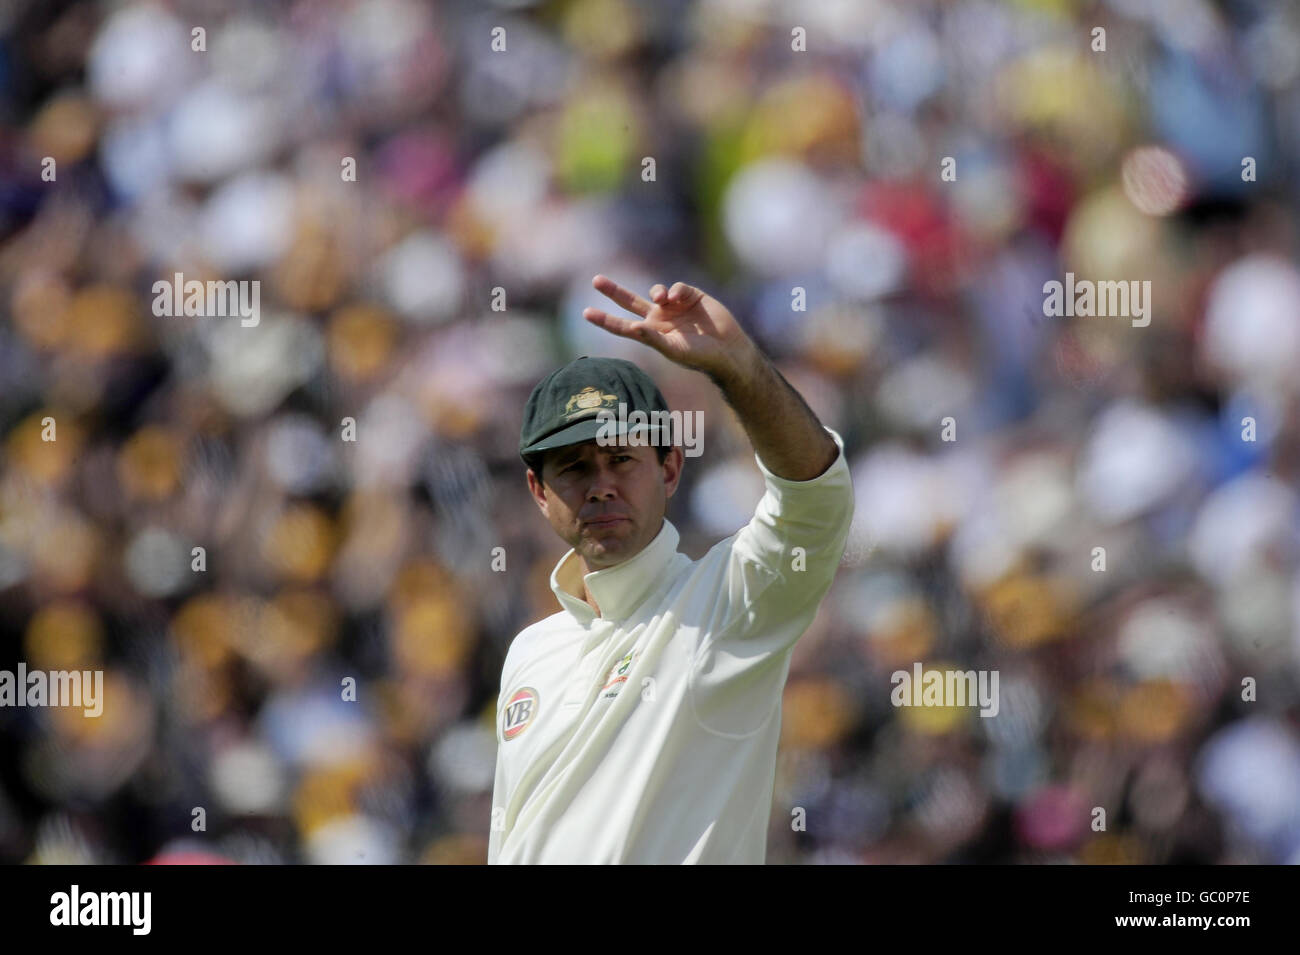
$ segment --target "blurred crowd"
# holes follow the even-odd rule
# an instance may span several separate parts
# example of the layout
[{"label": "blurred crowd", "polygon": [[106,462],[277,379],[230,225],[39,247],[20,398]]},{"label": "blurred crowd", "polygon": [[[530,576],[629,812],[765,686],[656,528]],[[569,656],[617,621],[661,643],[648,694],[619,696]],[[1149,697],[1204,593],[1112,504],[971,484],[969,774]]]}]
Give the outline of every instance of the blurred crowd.
[{"label": "blurred crowd", "polygon": [[[0,668],[103,669],[103,716],[63,708],[0,708],[0,862],[475,863],[486,859],[501,662],[515,633],[559,609],[548,576],[565,549],[530,500],[516,448],[524,399],[544,374],[578,354],[630,357],[653,375],[673,408],[704,410],[704,456],[689,459],[668,514],[693,558],[747,522],[763,488],[743,431],[710,382],[583,321],[597,272],[644,293],[656,282],[690,281],[729,306],[828,425],[844,436],[857,491],[854,525],[840,574],[790,666],[768,862],[1300,863],[1300,268],[1300,7],[1261,0],[593,0],[208,2],[15,0],[0,18]],[[892,707],[890,673],[915,664],[1000,672],[1000,710]],[[1070,273],[1085,279],[1151,281],[1151,321],[1046,315],[1043,284]],[[155,315],[153,285],[180,272],[188,279],[260,281],[261,320]]]}]

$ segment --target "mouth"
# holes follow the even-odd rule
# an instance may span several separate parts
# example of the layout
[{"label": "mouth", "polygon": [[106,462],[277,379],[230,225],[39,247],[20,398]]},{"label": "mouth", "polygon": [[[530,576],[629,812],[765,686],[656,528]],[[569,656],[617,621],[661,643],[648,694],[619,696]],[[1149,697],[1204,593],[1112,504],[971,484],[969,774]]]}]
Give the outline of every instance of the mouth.
[{"label": "mouth", "polygon": [[613,526],[619,523],[628,521],[627,517],[613,516],[605,516],[589,519],[584,521],[584,526],[599,528],[603,528]]}]

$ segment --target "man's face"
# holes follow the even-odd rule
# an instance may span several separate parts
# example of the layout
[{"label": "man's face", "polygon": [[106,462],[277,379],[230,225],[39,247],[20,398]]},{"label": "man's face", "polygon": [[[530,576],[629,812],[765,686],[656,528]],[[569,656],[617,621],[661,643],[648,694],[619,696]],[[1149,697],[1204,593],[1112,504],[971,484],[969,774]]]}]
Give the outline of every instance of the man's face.
[{"label": "man's face", "polygon": [[637,554],[658,534],[666,511],[666,501],[676,490],[684,458],[680,448],[672,447],[661,465],[654,446],[600,445],[594,439],[585,443],[545,452],[540,482],[532,470],[526,471],[530,492],[555,531],[584,559],[589,572],[617,564]]}]

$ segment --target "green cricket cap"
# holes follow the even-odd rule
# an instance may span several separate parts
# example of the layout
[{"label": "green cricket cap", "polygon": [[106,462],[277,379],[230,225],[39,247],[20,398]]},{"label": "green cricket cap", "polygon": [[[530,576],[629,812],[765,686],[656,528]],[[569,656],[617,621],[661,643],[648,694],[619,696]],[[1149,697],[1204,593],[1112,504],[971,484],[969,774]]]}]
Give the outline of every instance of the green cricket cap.
[{"label": "green cricket cap", "polygon": [[[603,409],[614,415],[618,434],[626,434],[619,419],[619,405],[624,404],[628,415],[637,410],[649,414],[656,411],[668,412],[667,404],[653,380],[635,364],[625,359],[581,356],[547,376],[533,390],[525,406],[520,441],[519,452],[526,465],[529,457],[545,451],[593,440],[606,424],[598,416]],[[659,429],[651,424],[645,431],[653,433]]]}]

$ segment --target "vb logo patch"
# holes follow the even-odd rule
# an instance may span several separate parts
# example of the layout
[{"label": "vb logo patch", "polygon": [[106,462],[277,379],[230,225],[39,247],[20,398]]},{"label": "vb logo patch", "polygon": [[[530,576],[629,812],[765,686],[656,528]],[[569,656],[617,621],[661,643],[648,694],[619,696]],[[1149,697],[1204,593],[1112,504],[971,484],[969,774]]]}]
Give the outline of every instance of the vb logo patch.
[{"label": "vb logo patch", "polygon": [[539,694],[533,687],[523,687],[514,692],[508,700],[503,713],[502,732],[503,739],[508,741],[518,736],[529,726],[536,716],[539,704]]}]

